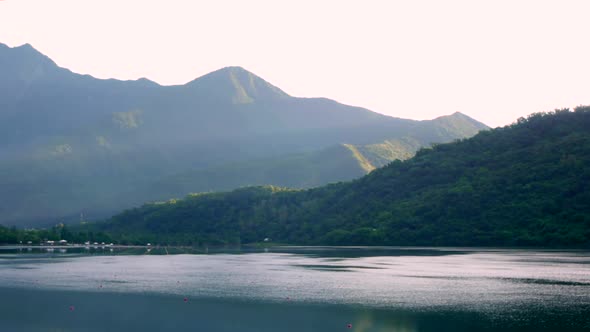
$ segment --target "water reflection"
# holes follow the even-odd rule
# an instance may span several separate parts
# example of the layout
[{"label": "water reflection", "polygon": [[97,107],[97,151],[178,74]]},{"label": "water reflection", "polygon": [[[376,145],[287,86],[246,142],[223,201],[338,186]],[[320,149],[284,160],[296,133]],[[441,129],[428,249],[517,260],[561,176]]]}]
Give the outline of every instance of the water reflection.
[{"label": "water reflection", "polygon": [[415,320],[409,317],[401,315],[387,318],[379,317],[373,312],[364,311],[358,315],[358,317],[353,321],[351,329],[355,332],[407,332],[414,332],[418,331]]},{"label": "water reflection", "polygon": [[[154,247],[149,248],[83,248],[29,253],[16,250],[0,255],[0,296],[10,304],[0,308],[0,320],[10,319],[11,315],[35,315],[30,306],[39,312],[62,300],[64,308],[75,305],[76,318],[96,311],[117,316],[116,307],[127,315],[148,316],[153,318],[147,326],[132,325],[133,330],[157,331],[169,329],[158,325],[162,315],[141,304],[147,301],[164,311],[166,319],[175,317],[188,329],[198,311],[211,329],[206,331],[236,331],[218,320],[234,317],[250,325],[240,331],[457,331],[480,330],[490,327],[506,330],[549,329],[573,330],[590,326],[590,254],[582,251],[551,251],[392,248],[292,248],[270,248],[267,253],[262,249],[229,253],[210,249],[208,254],[202,249]],[[291,324],[277,329],[280,319]],[[114,321],[114,331],[126,324]],[[198,254],[182,254],[183,250],[192,250]],[[41,300],[49,291],[51,300]],[[298,316],[310,320],[306,324]],[[176,317],[176,311],[186,315]],[[64,313],[55,311],[58,318]]]}]

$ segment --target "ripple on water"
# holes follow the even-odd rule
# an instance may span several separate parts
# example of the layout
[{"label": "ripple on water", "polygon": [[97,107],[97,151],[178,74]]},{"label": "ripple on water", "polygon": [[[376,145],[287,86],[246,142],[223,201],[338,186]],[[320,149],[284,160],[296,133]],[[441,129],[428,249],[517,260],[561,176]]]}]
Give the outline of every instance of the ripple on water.
[{"label": "ripple on water", "polygon": [[267,301],[284,301],[287,296],[295,303],[330,303],[358,305],[377,308],[411,308],[415,310],[429,310],[433,308],[466,309],[490,313],[509,313],[528,308],[567,308],[572,309],[590,306],[590,254],[579,252],[494,251],[460,250],[446,251],[429,249],[425,252],[414,249],[405,252],[397,248],[391,256],[382,248],[373,256],[347,249],[340,253],[336,248],[330,248],[325,255],[317,248],[290,253],[284,248],[278,253],[225,254],[207,255],[140,255],[121,256],[101,255],[51,256],[23,255],[0,261],[0,287],[74,290],[96,292],[173,294],[192,297],[243,298]]}]

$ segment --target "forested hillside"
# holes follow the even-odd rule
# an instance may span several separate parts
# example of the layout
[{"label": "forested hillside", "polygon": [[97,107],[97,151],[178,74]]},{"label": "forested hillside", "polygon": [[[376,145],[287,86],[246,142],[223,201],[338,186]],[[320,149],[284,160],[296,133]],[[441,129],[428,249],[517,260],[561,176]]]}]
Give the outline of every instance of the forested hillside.
[{"label": "forested hillside", "polygon": [[590,107],[579,107],[574,111],[565,110],[535,114],[512,125],[478,133],[475,137],[420,150],[416,156],[406,161],[395,161],[355,181],[335,184],[309,190],[294,190],[271,187],[246,188],[224,193],[196,194],[183,199],[147,205],[123,212],[104,223],[81,226],[80,231],[107,231],[118,241],[133,243],[146,241],[163,243],[212,244],[258,242],[267,237],[276,242],[300,244],[369,245],[454,245],[479,246],[590,246]]}]

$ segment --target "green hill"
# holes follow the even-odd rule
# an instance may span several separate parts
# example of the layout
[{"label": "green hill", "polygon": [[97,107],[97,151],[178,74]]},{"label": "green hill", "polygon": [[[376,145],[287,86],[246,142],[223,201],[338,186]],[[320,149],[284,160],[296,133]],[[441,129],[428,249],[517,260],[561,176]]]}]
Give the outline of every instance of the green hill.
[{"label": "green hill", "polygon": [[[161,192],[158,185],[169,178],[225,165],[237,165],[255,160],[268,160],[312,152],[342,144],[363,145],[409,137],[423,146],[465,137],[487,127],[469,117],[454,115],[445,120],[455,124],[450,126],[444,121],[413,121],[386,116],[358,107],[347,106],[325,98],[295,98],[261,78],[240,67],[227,67],[208,74],[183,85],[161,86],[146,79],[133,81],[105,80],[74,73],[58,66],[49,58],[28,45],[13,48],[0,44],[0,179],[0,223],[24,226],[78,220],[81,213],[92,219],[106,217],[117,211],[148,201],[187,193],[184,187]],[[225,183],[206,185],[212,190],[235,188]],[[292,179],[301,184],[318,182],[313,179]],[[318,183],[326,183],[330,179],[320,179]],[[290,174],[283,174],[280,178],[288,178]]]},{"label": "green hill", "polygon": [[405,161],[395,161],[355,181],[335,184],[308,190],[294,190],[271,187],[244,188],[230,192],[192,195],[184,199],[148,205],[126,211],[103,223],[85,226],[94,231],[105,231],[121,242],[141,242],[209,244],[258,242],[267,237],[277,242],[298,244],[371,245],[451,245],[476,246],[590,246],[590,107],[579,107],[575,111],[561,110],[546,114],[535,114],[510,126],[481,132],[472,138],[420,150],[415,157]]}]

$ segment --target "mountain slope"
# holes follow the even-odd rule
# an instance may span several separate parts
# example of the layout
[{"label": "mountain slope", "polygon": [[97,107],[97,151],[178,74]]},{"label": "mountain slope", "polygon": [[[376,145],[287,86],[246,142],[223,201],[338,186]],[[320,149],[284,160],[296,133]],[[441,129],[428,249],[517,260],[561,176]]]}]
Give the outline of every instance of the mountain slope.
[{"label": "mountain slope", "polygon": [[590,107],[579,107],[573,112],[562,110],[549,114],[536,114],[513,125],[479,133],[472,138],[419,151],[415,157],[406,161],[396,161],[358,180],[302,191],[296,191],[271,187],[246,188],[227,193],[202,194],[164,203],[151,204],[119,214],[105,223],[93,225],[97,230],[108,231],[118,240],[193,243],[255,242],[268,237],[275,241],[302,244],[377,245],[570,246],[590,246]]},{"label": "mountain slope", "polygon": [[[395,160],[405,160],[413,156],[422,147],[430,144],[419,141],[419,134],[406,137],[389,139],[379,143],[363,145],[341,144],[314,151],[259,160],[249,160],[189,171],[159,179],[150,185],[148,191],[161,193],[160,199],[167,197],[182,197],[189,193],[229,190],[246,186],[271,185],[294,188],[310,188],[341,181],[346,181],[360,177]],[[487,127],[459,113],[421,122],[421,127],[430,127],[432,131],[440,130],[440,136],[430,138],[441,143],[464,137],[470,137]],[[458,128],[448,130],[440,123]]]},{"label": "mountain slope", "polygon": [[290,155],[268,159],[239,162],[186,172],[159,179],[152,184],[151,190],[168,194],[163,197],[182,197],[189,193],[218,191],[229,190],[246,186],[269,185],[296,188],[310,188],[336,182],[351,180],[362,176],[394,160],[404,160],[412,157],[421,145],[409,138],[388,140],[378,144],[364,145],[341,144],[315,151]]},{"label": "mountain slope", "polygon": [[[59,66],[29,45],[12,48],[0,45],[0,174],[0,223],[24,225],[76,220],[81,213],[95,219],[142,202],[167,197],[168,192],[160,192],[152,183],[186,172],[255,160],[281,158],[285,156],[312,152],[340,144],[365,145],[408,136],[423,146],[465,137],[465,128],[473,135],[480,124],[471,118],[464,127],[454,129],[438,121],[415,121],[394,118],[322,98],[294,98],[257,76],[239,67],[227,67],[206,75],[184,85],[161,86],[146,79],[134,81],[104,80],[74,73]],[[210,188],[214,190],[224,187],[220,185]]]}]

